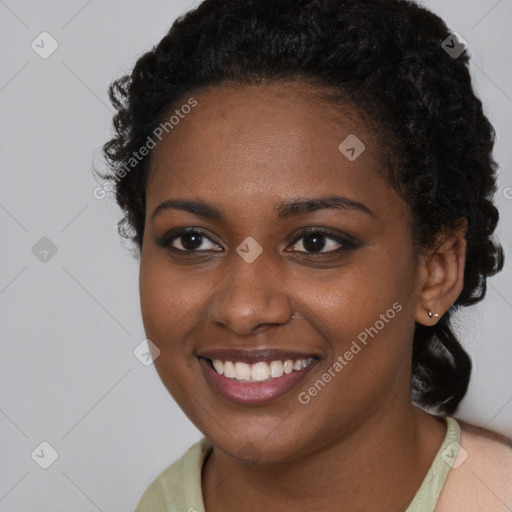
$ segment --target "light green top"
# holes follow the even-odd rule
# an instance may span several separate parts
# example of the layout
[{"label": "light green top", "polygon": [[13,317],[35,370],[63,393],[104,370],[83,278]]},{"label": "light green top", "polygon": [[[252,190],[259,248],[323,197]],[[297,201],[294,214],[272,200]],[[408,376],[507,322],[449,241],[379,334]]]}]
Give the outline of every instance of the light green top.
[{"label": "light green top", "polygon": [[[210,453],[212,446],[206,438],[203,438],[195,444],[179,459],[161,473],[149,486],[137,505],[135,512],[205,512],[202,495],[201,478],[202,466],[205,459]],[[406,512],[433,512],[452,463],[457,454],[460,443],[460,427],[457,421],[450,417],[446,417],[447,431],[445,438],[426,476]]]}]

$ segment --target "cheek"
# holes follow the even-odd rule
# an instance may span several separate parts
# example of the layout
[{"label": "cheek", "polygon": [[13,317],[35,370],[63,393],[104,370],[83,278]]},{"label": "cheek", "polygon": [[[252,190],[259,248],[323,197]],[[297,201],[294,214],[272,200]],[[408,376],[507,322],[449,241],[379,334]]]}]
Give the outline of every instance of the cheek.
[{"label": "cheek", "polygon": [[[140,266],[139,283],[141,310],[145,334],[160,349],[160,354],[154,361],[154,366],[162,382],[170,394],[189,417],[196,418],[194,404],[198,401],[191,399],[190,390],[194,389],[194,378],[198,371],[196,358],[192,353],[193,348],[187,344],[188,334],[200,322],[201,308],[201,297],[205,296],[205,281],[175,270],[159,255],[153,255],[150,250],[142,255]],[[202,404],[203,408],[208,404]]]},{"label": "cheek", "polygon": [[161,255],[153,256],[148,250],[147,255],[143,255],[141,259],[139,281],[140,300],[142,317],[146,335],[162,350],[175,352],[178,344],[173,341],[186,338],[186,334],[200,321],[204,299],[210,286],[203,275],[180,270],[178,267],[174,268]]},{"label": "cheek", "polygon": [[362,366],[384,376],[401,370],[401,364],[409,352],[414,330],[414,320],[415,308],[413,297],[415,274],[412,256],[403,251],[384,250],[381,248],[373,250],[367,249],[364,255],[354,259],[352,263],[321,280],[313,278],[301,281],[300,302],[304,304],[306,320],[314,325],[316,329],[329,344],[332,356],[331,363],[339,356],[345,355],[351,369],[345,372],[357,381],[361,374],[353,370]]},{"label": "cheek", "polygon": [[378,258],[356,264],[320,283],[316,280],[302,281],[301,295],[314,308],[308,310],[310,317],[306,318],[329,346],[330,352],[324,362],[299,391],[299,399],[304,417],[301,421],[304,431],[317,430],[327,439],[336,434],[340,424],[363,417],[394,396],[408,397],[410,381],[409,375],[411,342],[414,330],[414,310],[410,305],[410,279],[407,261],[397,261],[395,266],[393,258]]}]

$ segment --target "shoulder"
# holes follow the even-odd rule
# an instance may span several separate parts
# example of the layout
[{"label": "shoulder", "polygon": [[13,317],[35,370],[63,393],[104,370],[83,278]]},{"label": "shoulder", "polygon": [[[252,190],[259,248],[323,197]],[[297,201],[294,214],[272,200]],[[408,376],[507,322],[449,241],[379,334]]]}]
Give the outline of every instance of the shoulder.
[{"label": "shoulder", "polygon": [[201,510],[202,501],[201,484],[201,472],[203,460],[209,452],[211,446],[207,439],[203,438],[188,449],[186,453],[161,472],[146,489],[137,506],[135,512],[172,512],[180,510],[188,510],[191,505],[191,499],[196,502],[196,509]]},{"label": "shoulder", "polygon": [[435,512],[443,512],[493,510],[493,512],[508,511],[512,509],[512,440],[502,435],[487,429],[476,426],[461,420],[457,420],[460,427],[460,444],[458,453],[454,460],[439,499]]},{"label": "shoulder", "polygon": [[467,447],[474,451],[475,455],[483,460],[488,458],[488,462],[512,462],[512,439],[495,432],[466,422],[461,420],[457,420],[461,429],[461,446],[464,442]]}]

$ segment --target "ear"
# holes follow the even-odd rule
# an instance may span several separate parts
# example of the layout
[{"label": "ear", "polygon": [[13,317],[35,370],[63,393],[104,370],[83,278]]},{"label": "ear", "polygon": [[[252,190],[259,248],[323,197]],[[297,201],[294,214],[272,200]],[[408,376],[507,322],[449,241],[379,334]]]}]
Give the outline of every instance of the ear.
[{"label": "ear", "polygon": [[[458,227],[448,229],[439,234],[436,246],[420,256],[419,277],[419,292],[415,318],[416,322],[428,326],[434,325],[458,298],[462,290],[464,281],[464,271],[466,252],[466,242],[465,235],[467,228],[467,219],[461,218]],[[428,313],[430,308],[434,316],[429,317]]]}]

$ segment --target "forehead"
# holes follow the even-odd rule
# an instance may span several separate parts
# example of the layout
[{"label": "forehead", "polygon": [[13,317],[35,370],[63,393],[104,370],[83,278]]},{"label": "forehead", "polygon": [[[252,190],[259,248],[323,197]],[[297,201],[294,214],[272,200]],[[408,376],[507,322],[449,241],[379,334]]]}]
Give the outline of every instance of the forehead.
[{"label": "forehead", "polygon": [[241,202],[252,209],[283,199],[337,193],[362,201],[383,196],[383,189],[392,192],[380,176],[383,158],[380,142],[351,107],[342,105],[338,108],[304,85],[293,83],[283,83],[270,85],[233,87],[221,86],[193,94],[197,104],[158,144],[153,154],[147,192],[148,208],[171,197],[200,198],[210,203],[228,202],[227,207]]}]

